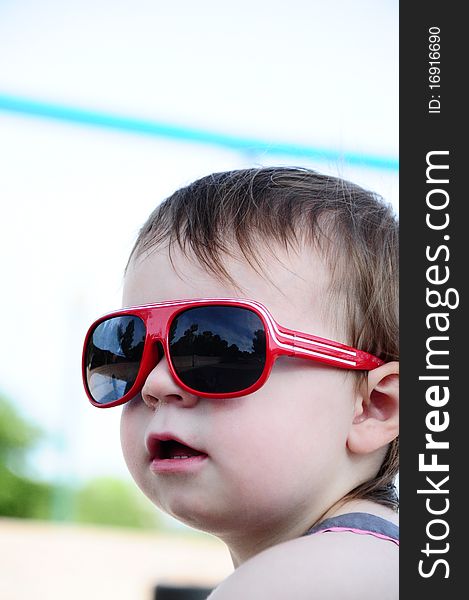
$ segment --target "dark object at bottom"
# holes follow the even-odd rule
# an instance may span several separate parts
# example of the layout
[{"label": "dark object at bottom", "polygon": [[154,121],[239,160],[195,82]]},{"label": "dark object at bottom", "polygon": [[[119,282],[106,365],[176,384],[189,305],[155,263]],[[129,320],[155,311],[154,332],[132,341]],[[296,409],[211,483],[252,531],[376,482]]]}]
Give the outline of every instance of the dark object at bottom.
[{"label": "dark object at bottom", "polygon": [[155,587],[154,600],[205,600],[213,590],[214,588],[191,586],[173,586],[160,584]]}]

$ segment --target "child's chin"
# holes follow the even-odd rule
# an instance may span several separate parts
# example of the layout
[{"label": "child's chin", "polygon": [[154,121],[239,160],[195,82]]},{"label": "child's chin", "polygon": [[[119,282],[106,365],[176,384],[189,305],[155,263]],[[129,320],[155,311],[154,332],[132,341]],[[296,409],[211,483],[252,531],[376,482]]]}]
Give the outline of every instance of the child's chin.
[{"label": "child's chin", "polygon": [[167,511],[165,507],[160,507],[171,516],[185,525],[194,529],[215,535],[219,535],[233,527],[233,514],[229,507],[224,510],[205,504],[204,506],[198,507],[179,501],[172,504]]}]

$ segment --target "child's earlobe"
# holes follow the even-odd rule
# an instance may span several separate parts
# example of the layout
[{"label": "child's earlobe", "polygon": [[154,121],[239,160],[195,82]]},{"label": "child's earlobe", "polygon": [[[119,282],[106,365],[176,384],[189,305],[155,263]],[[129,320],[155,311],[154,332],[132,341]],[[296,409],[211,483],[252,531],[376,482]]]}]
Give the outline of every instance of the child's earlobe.
[{"label": "child's earlobe", "polygon": [[362,454],[368,454],[386,445],[398,436],[399,432],[399,362],[389,362],[369,372],[367,382],[362,386],[360,395],[357,399],[353,421],[351,425],[347,442],[348,449],[353,453]]}]

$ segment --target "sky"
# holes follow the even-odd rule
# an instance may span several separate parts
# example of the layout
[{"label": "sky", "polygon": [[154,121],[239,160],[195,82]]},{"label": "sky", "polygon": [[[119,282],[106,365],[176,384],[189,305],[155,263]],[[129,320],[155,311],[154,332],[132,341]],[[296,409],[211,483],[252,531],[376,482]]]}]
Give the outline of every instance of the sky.
[{"label": "sky", "polygon": [[[112,474],[128,477],[119,446],[120,409],[100,410],[87,403],[81,382],[81,347],[88,325],[100,315],[121,306],[123,270],[139,228],[156,205],[177,188],[213,171],[273,164],[296,164],[343,176],[380,193],[398,209],[398,171],[351,166],[342,158],[350,153],[398,158],[398,1],[295,0],[250,2],[129,0],[0,1],[0,199],[3,215],[0,223],[2,338],[0,349],[0,392],[12,401],[27,418],[41,426],[49,435],[33,458],[37,476],[73,480]],[[2,94],[138,118],[278,144],[299,144],[337,152],[338,159],[314,160],[262,152],[240,152],[218,146],[74,124],[2,110]]]}]

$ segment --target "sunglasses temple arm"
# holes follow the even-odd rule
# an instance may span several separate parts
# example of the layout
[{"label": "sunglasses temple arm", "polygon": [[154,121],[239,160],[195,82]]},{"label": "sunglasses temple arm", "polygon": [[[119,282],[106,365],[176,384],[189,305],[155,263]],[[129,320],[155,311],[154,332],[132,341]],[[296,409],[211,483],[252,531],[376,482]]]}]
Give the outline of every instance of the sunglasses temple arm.
[{"label": "sunglasses temple arm", "polygon": [[275,331],[281,352],[291,356],[306,358],[341,368],[357,370],[371,370],[385,363],[381,359],[366,352],[361,351],[341,343],[309,334],[291,330],[275,324]]}]

